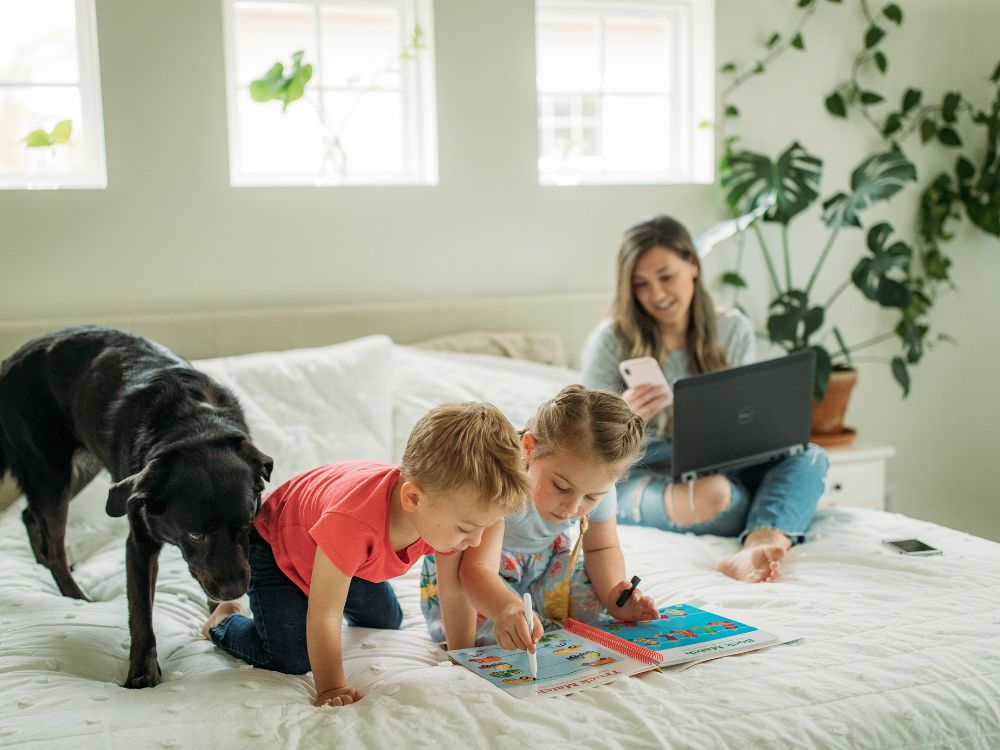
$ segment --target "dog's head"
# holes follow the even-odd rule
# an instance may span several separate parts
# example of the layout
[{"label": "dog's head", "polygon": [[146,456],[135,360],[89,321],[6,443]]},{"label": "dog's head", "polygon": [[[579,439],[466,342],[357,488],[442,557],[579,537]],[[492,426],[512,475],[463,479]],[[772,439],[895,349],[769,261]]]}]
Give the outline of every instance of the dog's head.
[{"label": "dog's head", "polygon": [[247,551],[250,529],[255,515],[260,506],[261,493],[273,467],[273,460],[262,453],[245,437],[211,441],[189,440],[153,453],[141,471],[114,484],[109,491],[106,509],[111,517],[128,514],[133,527],[139,522],[154,540],[171,543],[179,547],[191,573],[211,598],[218,600],[237,599],[247,591],[250,578]]}]

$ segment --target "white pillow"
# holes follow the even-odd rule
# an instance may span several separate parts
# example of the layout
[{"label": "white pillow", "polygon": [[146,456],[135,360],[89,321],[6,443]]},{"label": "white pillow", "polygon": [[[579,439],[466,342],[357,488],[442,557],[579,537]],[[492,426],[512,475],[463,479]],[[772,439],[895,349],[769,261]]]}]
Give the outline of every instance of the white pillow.
[{"label": "white pillow", "polygon": [[387,336],[372,336],[326,347],[263,353],[196,361],[193,365],[232,390],[243,408],[254,444],[274,459],[275,464],[269,487],[274,488],[290,477],[321,464],[351,459],[392,460],[391,370],[393,359],[393,344]]},{"label": "white pillow", "polygon": [[412,427],[430,408],[443,403],[474,401],[487,401],[495,404],[519,430],[544,401],[552,397],[566,384],[581,382],[577,371],[566,368],[488,355],[428,351],[397,345],[394,349],[393,386],[394,396],[392,461],[400,460]]}]

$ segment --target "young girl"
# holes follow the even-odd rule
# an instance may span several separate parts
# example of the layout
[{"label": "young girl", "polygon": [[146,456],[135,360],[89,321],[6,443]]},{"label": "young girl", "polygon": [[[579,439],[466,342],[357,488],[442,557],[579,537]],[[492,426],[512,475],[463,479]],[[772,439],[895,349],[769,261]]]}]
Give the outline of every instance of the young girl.
[{"label": "young girl", "polygon": [[[424,557],[420,602],[433,640],[446,640],[450,649],[497,643],[502,647],[534,650],[534,644],[544,631],[570,617],[592,623],[608,615],[631,622],[658,616],[652,599],[637,589],[623,607],[616,606],[617,597],[631,585],[625,579],[625,564],[616,529],[616,505],[614,485],[640,453],[643,422],[618,396],[572,384],[541,406],[522,434],[522,455],[534,489],[525,510],[510,514],[484,533],[481,544],[458,555]],[[536,616],[530,631],[525,620],[522,595],[530,591]],[[571,552],[568,530],[580,520],[580,535]]]},{"label": "young girl", "polygon": [[661,463],[673,456],[666,388],[646,384],[626,391],[617,367],[623,359],[648,355],[656,358],[669,382],[695,374],[748,364],[755,360],[754,334],[749,320],[736,310],[717,312],[701,280],[700,262],[689,234],[679,222],[667,216],[656,216],[634,225],[625,234],[618,256],[612,318],[600,324],[587,341],[581,358],[583,378],[588,385],[621,392],[626,403],[650,425],[643,457],[626,482],[619,483],[619,521],[657,527],[665,530],[740,537],[743,549],[719,562],[719,571],[746,582],[777,581],[786,549],[803,539],[823,490],[828,460],[822,449],[811,445],[804,453],[737,471],[705,477],[675,491]]}]

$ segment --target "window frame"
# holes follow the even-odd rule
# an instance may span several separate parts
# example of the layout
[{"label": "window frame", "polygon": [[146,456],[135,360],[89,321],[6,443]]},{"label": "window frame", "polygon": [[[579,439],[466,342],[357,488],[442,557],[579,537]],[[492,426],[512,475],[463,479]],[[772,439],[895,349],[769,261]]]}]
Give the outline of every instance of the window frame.
[{"label": "window frame", "polygon": [[[536,0],[535,27],[537,36],[539,19],[547,15],[577,16],[598,21],[600,38],[599,54],[602,80],[605,71],[604,19],[611,17],[670,17],[684,15],[685,29],[674,29],[676,49],[669,98],[678,113],[672,120],[670,152],[674,159],[684,159],[683,167],[673,170],[636,172],[579,170],[571,177],[542,169],[542,96],[564,93],[539,90],[536,74],[536,122],[538,154],[537,171],[539,184],[543,186],[681,184],[712,184],[715,179],[715,0]],[[597,98],[599,116],[603,124],[605,97],[610,94],[601,80],[598,90],[574,92],[576,96]]]},{"label": "window frame", "polygon": [[[438,165],[433,20],[432,0],[222,0],[229,157],[229,183],[231,187],[325,187],[438,185]],[[400,49],[404,48],[412,29],[419,23],[426,45],[412,65],[403,65],[400,72],[401,96],[402,143],[404,158],[404,171],[396,174],[348,174],[344,179],[336,175],[323,176],[291,173],[275,174],[245,172],[240,164],[241,130],[238,98],[245,89],[236,81],[236,47],[234,6],[238,3],[269,5],[283,4],[312,6],[317,16],[322,6],[357,5],[400,10]],[[322,74],[318,61],[307,61],[313,63],[313,84]],[[335,88],[313,85],[312,89],[320,95]],[[317,24],[315,40],[320,50],[321,32]]]},{"label": "window frame", "polygon": [[[0,81],[0,88],[5,89],[73,86],[79,91],[81,119],[88,125],[83,130],[85,136],[80,143],[84,167],[66,175],[41,176],[24,173],[0,175],[0,190],[107,189],[108,183],[101,83],[96,20],[96,0],[74,0],[75,24],[79,78],[76,84]],[[74,132],[80,132],[75,123]]]}]

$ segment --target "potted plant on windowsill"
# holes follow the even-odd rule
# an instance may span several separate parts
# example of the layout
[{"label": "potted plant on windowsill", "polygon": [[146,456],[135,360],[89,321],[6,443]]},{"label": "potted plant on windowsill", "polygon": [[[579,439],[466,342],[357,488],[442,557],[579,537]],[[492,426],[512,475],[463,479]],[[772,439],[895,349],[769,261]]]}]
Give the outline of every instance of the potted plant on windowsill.
[{"label": "potted plant on windowsill", "polygon": [[[961,92],[947,92],[940,105],[922,104],[922,91],[910,86],[902,94],[900,107],[881,115],[872,111],[886,99],[860,80],[864,72],[885,73],[889,61],[881,46],[889,25],[903,25],[903,11],[892,2],[873,15],[864,0],[859,3],[867,23],[849,78],[823,100],[829,114],[845,119],[850,108],[857,108],[884,144],[874,153],[864,154],[851,173],[849,189],[832,194],[822,202],[826,240],[807,278],[793,278],[788,225],[819,200],[823,161],[796,140],[775,158],[736,146],[739,138],[724,138],[725,150],[721,165],[721,183],[740,241],[737,266],[723,275],[723,282],[734,290],[736,305],[747,284],[740,270],[746,238],[752,234],[760,249],[771,288],[764,337],[788,352],[812,349],[816,352],[814,437],[827,444],[850,442],[854,432],[841,425],[847,398],[827,397],[828,391],[839,390],[842,379],[853,386],[856,362],[877,360],[857,353],[895,337],[900,348],[887,362],[905,397],[910,391],[910,368],[920,362],[927,349],[949,336],[931,333],[929,315],[940,294],[954,286],[949,275],[950,261],[941,248],[951,237],[949,223],[961,218],[961,207],[971,223],[990,234],[1000,236],[1000,64],[989,79],[996,89],[991,105],[980,111]],[[926,183],[919,200],[916,250],[898,237],[890,223],[882,221],[868,228],[851,269],[825,300],[816,301],[817,281],[834,244],[851,241],[840,233],[862,228],[861,215],[871,206],[894,198],[917,183],[916,169],[902,150],[903,141],[918,132],[923,143],[936,142],[949,149],[961,148],[953,174],[943,173]],[[722,65],[721,72],[733,76],[722,95],[723,125],[741,114],[729,97],[747,82],[762,74],[788,50],[806,51],[803,31],[821,0],[797,0],[799,16],[792,32],[784,38],[777,31],[768,38],[765,56],[741,72],[734,62]],[[888,332],[851,345],[836,320],[835,304],[848,289],[899,317]],[[960,115],[985,131],[985,151],[963,147],[955,126]],[[840,417],[822,414],[834,399],[840,402]],[[783,269],[779,272],[772,249],[779,245]]]}]

